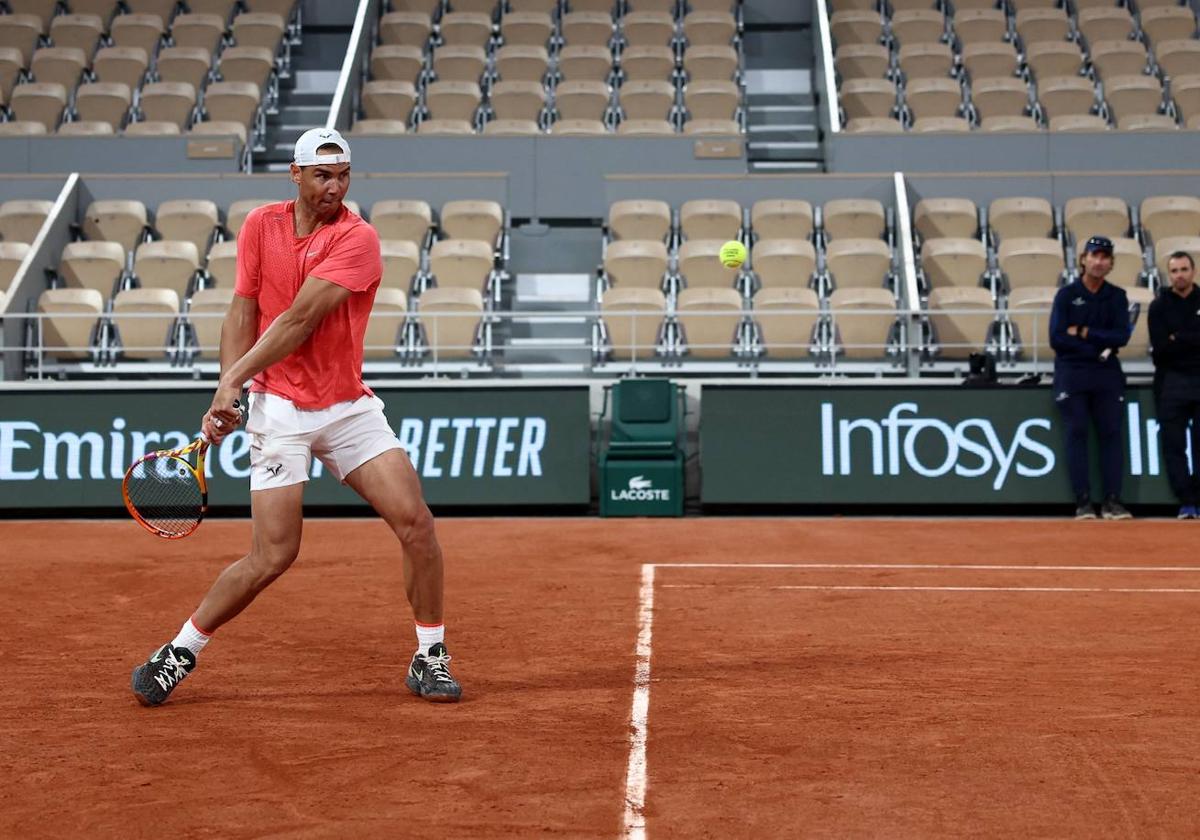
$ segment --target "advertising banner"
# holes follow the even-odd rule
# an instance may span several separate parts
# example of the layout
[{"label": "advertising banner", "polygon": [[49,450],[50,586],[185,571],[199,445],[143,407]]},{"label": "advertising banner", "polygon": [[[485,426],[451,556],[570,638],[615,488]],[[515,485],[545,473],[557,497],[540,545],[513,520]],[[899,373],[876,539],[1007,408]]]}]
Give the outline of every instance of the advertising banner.
[{"label": "advertising banner", "polygon": [[[590,427],[587,387],[530,388],[412,388],[375,391],[384,402],[386,415],[421,479],[430,505],[585,505],[589,503]],[[212,396],[204,390],[162,390],[30,391],[0,392],[0,509],[79,508],[122,508],[120,485],[126,467],[145,451],[183,446],[199,434],[199,422]],[[209,504],[216,506],[249,504],[249,438],[241,429],[208,453]],[[364,505],[352,491],[332,479],[315,458],[305,499],[309,505]]]},{"label": "advertising banner", "polygon": [[[939,386],[803,386],[789,387],[713,385],[702,389],[700,434],[702,486],[701,497],[704,504],[933,504],[1065,504],[1073,501],[1066,470],[1062,424],[1050,387],[971,388]],[[1175,502],[1166,479],[1150,387],[1129,387],[1126,392],[1123,452],[1125,475],[1122,496],[1127,503],[1171,504]],[[1098,465],[1092,464],[1093,499],[1101,499]],[[1095,440],[1090,448],[1095,462]]]}]

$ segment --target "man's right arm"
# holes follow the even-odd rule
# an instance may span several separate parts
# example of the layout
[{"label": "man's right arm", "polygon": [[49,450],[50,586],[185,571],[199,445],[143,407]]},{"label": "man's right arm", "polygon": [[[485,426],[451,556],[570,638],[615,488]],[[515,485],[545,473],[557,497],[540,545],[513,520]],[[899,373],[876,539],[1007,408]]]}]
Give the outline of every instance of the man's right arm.
[{"label": "man's right arm", "polygon": [[253,345],[257,337],[258,315],[258,304],[256,299],[234,295],[233,299],[222,326],[220,345],[220,367],[222,374],[242,357]]}]

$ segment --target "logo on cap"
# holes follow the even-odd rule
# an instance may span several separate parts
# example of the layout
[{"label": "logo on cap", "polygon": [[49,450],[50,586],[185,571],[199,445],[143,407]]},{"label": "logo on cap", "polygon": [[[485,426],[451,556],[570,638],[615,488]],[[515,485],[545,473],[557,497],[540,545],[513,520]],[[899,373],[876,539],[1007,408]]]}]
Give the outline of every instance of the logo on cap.
[{"label": "logo on cap", "polygon": [[1094,236],[1088,239],[1084,247],[1084,253],[1099,252],[1104,252],[1111,256],[1113,254],[1114,248],[1112,241],[1108,237],[1102,236]]}]

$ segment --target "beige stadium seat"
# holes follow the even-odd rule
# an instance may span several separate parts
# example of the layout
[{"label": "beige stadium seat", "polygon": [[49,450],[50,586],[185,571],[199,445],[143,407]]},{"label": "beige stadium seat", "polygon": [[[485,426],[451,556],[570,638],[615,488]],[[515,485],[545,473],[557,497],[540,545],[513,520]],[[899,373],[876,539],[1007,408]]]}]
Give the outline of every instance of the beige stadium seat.
[{"label": "beige stadium seat", "polygon": [[141,92],[140,108],[145,120],[170,122],[182,128],[186,128],[191,119],[196,102],[196,89],[187,83],[173,82],[146,83]]},{"label": "beige stadium seat", "polygon": [[565,13],[560,20],[560,31],[566,45],[593,45],[607,48],[614,34],[614,26],[611,16],[606,13],[586,11]]},{"label": "beige stadium seat", "polygon": [[553,136],[574,137],[602,136],[611,133],[605,123],[597,119],[568,119],[564,120],[558,120],[551,124],[549,133]]},{"label": "beige stadium seat", "polygon": [[468,359],[472,357],[483,312],[483,297],[478,289],[445,287],[427,289],[420,295],[414,317],[419,325],[424,345],[428,347],[434,359]]},{"label": "beige stadium seat", "polygon": [[1023,44],[1027,47],[1035,43],[1048,42],[1061,42],[1069,39],[1071,28],[1071,22],[1065,10],[1058,8],[1028,8],[1018,10],[1015,17],[1016,30]]},{"label": "beige stadium seat", "polygon": [[132,251],[146,236],[148,214],[144,204],[136,200],[97,200],[90,203],[85,211],[82,223],[82,231],[89,240],[117,242],[124,251]]},{"label": "beige stadium seat", "polygon": [[832,239],[845,238],[878,238],[884,236],[886,224],[886,216],[882,203],[872,199],[838,199],[826,202],[823,207],[823,228],[827,236]]},{"label": "beige stadium seat", "polygon": [[1012,44],[1004,41],[983,41],[965,45],[962,52],[962,62],[972,80],[985,78],[1008,77],[1015,75],[1019,64],[1019,56]]},{"label": "beige stadium seat", "polygon": [[705,119],[691,119],[683,125],[683,134],[687,136],[723,136],[740,135],[744,133],[740,124],[735,120]]},{"label": "beige stadium seat", "polygon": [[729,46],[737,34],[737,24],[733,15],[727,11],[716,11],[694,10],[683,17],[682,28],[683,35],[690,47],[708,45]]},{"label": "beige stadium seat", "polygon": [[999,240],[1015,237],[1044,237],[1052,234],[1054,225],[1053,208],[1048,200],[1035,197],[1007,197],[993,200],[989,205],[988,218],[992,231]]},{"label": "beige stadium seat", "polygon": [[1047,42],[1037,42],[1028,46],[1026,50],[1026,62],[1041,88],[1043,82],[1056,78],[1071,78],[1077,76],[1083,64],[1084,57],[1078,45],[1073,42],[1065,41],[1060,42],[1051,41]]},{"label": "beige stadium seat", "polygon": [[42,25],[40,19],[36,16],[24,14],[0,15],[0,47],[14,48],[20,52],[22,66],[28,66],[36,47],[42,31]]},{"label": "beige stadium seat", "polygon": [[849,44],[839,49],[835,57],[835,69],[840,78],[844,80],[855,78],[884,78],[889,68],[891,59],[889,50],[881,44]]},{"label": "beige stadium seat", "polygon": [[85,14],[66,14],[53,17],[50,27],[50,38],[55,45],[61,47],[75,47],[81,49],[90,62],[95,54],[104,30],[104,25],[98,16]]},{"label": "beige stadium seat", "polygon": [[40,319],[41,329],[40,343],[44,352],[59,359],[85,359],[89,357],[96,325],[103,310],[107,293],[103,294],[94,289],[87,288],[47,289],[39,297],[37,306],[38,312],[48,317]]},{"label": "beige stadium seat", "polygon": [[898,62],[899,66],[908,80],[949,76],[954,66],[953,52],[949,44],[938,42],[936,43],[907,43],[900,46]]},{"label": "beige stadium seat", "polygon": [[213,243],[208,252],[205,267],[205,271],[218,288],[232,290],[236,281],[236,261],[237,245],[236,240],[221,240]]},{"label": "beige stadium seat", "polygon": [[180,297],[186,297],[194,277],[200,266],[200,253],[193,242],[158,240],[144,242],[138,246],[134,259],[133,272],[143,287],[172,289]]},{"label": "beige stadium seat", "polygon": [[0,243],[0,312],[4,306],[4,291],[8,288],[26,257],[31,249],[29,244],[22,242],[6,241]]},{"label": "beige stadium seat", "polygon": [[0,122],[0,137],[22,137],[43,136],[49,133],[43,123],[25,120],[11,120],[7,122]]},{"label": "beige stadium seat", "polygon": [[628,119],[623,121],[618,125],[617,134],[621,136],[644,137],[675,136],[677,132],[673,124],[664,119]]},{"label": "beige stadium seat", "polygon": [[493,249],[489,243],[471,239],[448,239],[435,242],[429,251],[429,268],[435,285],[440,288],[465,288],[487,293],[494,264]]},{"label": "beige stadium seat", "polygon": [[635,287],[661,290],[668,267],[668,259],[666,246],[662,241],[639,240],[616,240],[608,244],[604,258],[604,270],[613,286],[623,288]]},{"label": "beige stadium seat", "polygon": [[408,318],[408,299],[405,291],[400,288],[382,286],[377,290],[370,314],[364,337],[364,360],[381,360],[394,359],[397,354],[397,348],[404,345],[403,331]]},{"label": "beige stadium seat", "polygon": [[423,13],[431,13],[433,10],[441,8],[443,4],[438,0],[391,0],[390,6],[395,9],[403,11],[419,11]]},{"label": "beige stadium seat", "polygon": [[62,86],[68,91],[73,90],[85,68],[87,59],[83,51],[74,47],[41,47],[34,52],[31,62],[30,70],[35,81],[43,83],[56,83]]},{"label": "beige stadium seat", "polygon": [[679,245],[678,254],[678,272],[682,280],[682,285],[687,288],[732,288],[738,283],[740,273],[738,269],[726,268],[720,261],[720,252],[725,239],[698,239],[692,238]]},{"label": "beige stadium seat", "polygon": [[926,239],[921,248],[921,263],[931,288],[958,287],[978,288],[984,280],[987,269],[987,252],[982,240],[966,237],[941,237]]},{"label": "beige stadium seat", "polygon": [[1104,118],[1093,114],[1078,114],[1050,117],[1048,127],[1051,132],[1082,132],[1105,131],[1110,128]]},{"label": "beige stadium seat", "polygon": [[970,238],[975,236],[978,230],[978,215],[975,203],[967,198],[937,197],[919,200],[913,211],[913,227],[923,240],[935,239],[945,237]]},{"label": "beige stadium seat", "polygon": [[754,273],[761,289],[792,288],[808,288],[813,283],[816,266],[816,252],[812,243],[806,239],[795,238],[760,239],[754,246],[752,256]]},{"label": "beige stadium seat", "polygon": [[1154,50],[1155,58],[1157,63],[1164,73],[1176,81],[1179,77],[1200,74],[1200,40],[1192,38],[1177,38],[1156,42]]},{"label": "beige stadium seat", "polygon": [[526,12],[531,11],[549,14],[558,10],[559,0],[509,0],[509,7],[515,12]]},{"label": "beige stadium seat", "polygon": [[79,241],[69,243],[62,251],[58,270],[67,287],[93,289],[108,297],[123,274],[126,262],[125,251],[118,242],[104,241]]},{"label": "beige stadium seat", "polygon": [[1168,277],[1167,264],[1170,254],[1179,251],[1189,253],[1198,264],[1200,264],[1200,236],[1192,235],[1170,236],[1159,238],[1154,244],[1154,264],[1158,271],[1160,282],[1165,283]]},{"label": "beige stadium seat", "polygon": [[1124,131],[1173,131],[1180,128],[1175,119],[1165,114],[1133,114],[1122,116],[1118,118],[1117,128]]},{"label": "beige stadium seat", "polygon": [[366,82],[362,88],[362,106],[365,117],[369,119],[387,119],[407,122],[417,100],[417,92],[413,82],[396,80]]},{"label": "beige stadium seat", "polygon": [[1084,9],[1079,12],[1076,19],[1077,28],[1089,45],[1102,41],[1123,40],[1128,39],[1133,33],[1136,24],[1127,9],[1115,6],[1105,6]]},{"label": "beige stadium seat", "polygon": [[530,120],[491,120],[485,124],[482,133],[487,136],[513,137],[528,136],[535,136],[543,133],[542,129],[536,121]]},{"label": "beige stadium seat", "polygon": [[849,133],[877,133],[900,134],[905,133],[905,127],[895,117],[858,117],[847,120],[844,130]]},{"label": "beige stadium seat", "polygon": [[683,105],[691,120],[735,119],[740,106],[740,90],[737,84],[732,81],[696,80],[687,84],[683,91]]},{"label": "beige stadium seat", "polygon": [[1129,210],[1123,198],[1108,196],[1084,196],[1068,199],[1064,206],[1064,223],[1077,242],[1083,243],[1094,234],[1113,238],[1126,236],[1130,229],[1130,219]]},{"label": "beige stadium seat", "polygon": [[701,199],[687,201],[681,205],[679,214],[680,232],[685,239],[711,239],[723,242],[740,238],[743,221],[742,209],[736,201]]},{"label": "beige stadium seat", "polygon": [[504,46],[527,46],[545,49],[554,31],[554,23],[549,13],[533,11],[511,12],[504,15],[501,21],[501,35]]},{"label": "beige stadium seat", "polygon": [[568,80],[559,83],[555,90],[554,106],[559,120],[603,120],[610,101],[611,94],[608,86],[604,82],[584,80]]},{"label": "beige stadium seat", "polygon": [[[93,70],[98,82],[126,84],[132,92],[140,87],[147,71],[149,61],[147,53],[139,47],[106,47],[98,50],[93,63]],[[159,60],[160,70],[162,59],[161,54]]]},{"label": "beige stadium seat", "polygon": [[129,12],[140,14],[154,14],[160,16],[164,21],[169,23],[178,5],[177,0],[124,0],[124,5]]},{"label": "beige stadium seat", "polygon": [[482,97],[479,85],[474,82],[456,81],[438,81],[428,84],[425,93],[425,107],[430,120],[442,120],[465,121],[473,125]]},{"label": "beige stadium seat", "polygon": [[1165,238],[1200,235],[1200,198],[1180,195],[1181,196],[1154,196],[1144,199],[1140,205],[1139,214],[1141,225],[1155,243]]},{"label": "beige stadium seat", "polygon": [[711,80],[724,81],[733,78],[738,70],[738,55],[734,47],[727,45],[702,45],[690,46],[684,53],[683,65],[688,81]]},{"label": "beige stadium seat", "polygon": [[877,11],[861,10],[834,11],[829,18],[830,31],[838,49],[850,44],[861,43],[877,43],[882,40],[883,32],[882,19]]},{"label": "beige stadium seat", "polygon": [[236,0],[186,0],[186,4],[193,13],[218,16],[223,22],[228,21],[236,4]]},{"label": "beige stadium seat", "polygon": [[45,127],[47,133],[54,131],[62,117],[67,104],[67,92],[60,83],[29,83],[18,86],[14,89],[9,102],[9,106],[16,120],[39,123]]},{"label": "beige stadium seat", "polygon": [[234,18],[231,29],[234,42],[240,48],[259,47],[268,50],[273,56],[281,43],[286,27],[285,19],[278,14],[247,12],[238,15]]},{"label": "beige stadium seat", "polygon": [[620,65],[626,84],[633,82],[649,82],[671,84],[668,80],[674,70],[676,57],[674,51],[669,47],[658,45],[653,46],[637,45],[626,48],[621,54]]},{"label": "beige stadium seat", "polygon": [[110,28],[110,37],[114,46],[138,47],[145,50],[149,56],[154,56],[165,33],[164,21],[156,15],[136,14],[126,14],[115,17]]},{"label": "beige stadium seat", "polygon": [[1171,79],[1171,93],[1180,114],[1185,121],[1189,121],[1200,113],[1200,73],[1178,75]]},{"label": "beige stadium seat", "polygon": [[1137,286],[1126,288],[1128,302],[1131,307],[1135,304],[1140,305],[1140,312],[1129,341],[1127,345],[1120,350],[1120,356],[1127,360],[1146,360],[1150,354],[1150,338],[1148,324],[1148,310],[1155,297],[1154,291],[1146,287]]},{"label": "beige stadium seat", "polygon": [[981,121],[979,129],[986,132],[1025,132],[1040,131],[1041,128],[1032,116],[1014,115],[1007,115],[985,118]]},{"label": "beige stadium seat", "polygon": [[121,357],[126,360],[154,360],[161,359],[172,352],[179,313],[179,296],[174,290],[167,288],[137,288],[118,291],[113,300],[112,321],[117,331],[121,346]]},{"label": "beige stadium seat", "polygon": [[916,120],[931,117],[946,117],[958,115],[963,104],[963,89],[957,80],[947,77],[919,78],[909,80],[904,96],[905,101]]},{"label": "beige stadium seat", "polygon": [[665,297],[659,289],[625,285],[607,290],[601,298],[600,309],[611,352],[611,361],[622,362],[653,357],[661,340],[667,306]]},{"label": "beige stadium seat", "polygon": [[988,42],[999,42],[1003,40],[1007,32],[1008,23],[1003,11],[995,8],[969,9],[956,11],[952,21],[955,34],[964,45]]},{"label": "beige stadium seat", "polygon": [[732,288],[707,288],[687,288],[679,292],[675,309],[680,331],[684,353],[692,359],[723,359],[731,357],[738,348],[740,329],[745,316],[740,293]]},{"label": "beige stadium seat", "polygon": [[75,93],[75,107],[79,120],[107,123],[115,132],[122,127],[129,113],[133,97],[129,87],[122,83],[108,83],[98,82],[79,86]]},{"label": "beige stadium seat", "polygon": [[225,49],[219,59],[217,69],[220,78],[227,82],[251,82],[261,90],[265,89],[272,72],[275,68],[274,57],[270,51],[258,46],[230,46]]},{"label": "beige stadium seat", "polygon": [[674,19],[672,15],[662,12],[628,12],[621,20],[620,29],[621,35],[628,47],[639,46],[667,46],[674,41],[676,32]]},{"label": "beige stadium seat", "polygon": [[231,305],[234,294],[232,282],[227,286],[197,290],[192,297],[188,310],[188,320],[198,352],[199,359],[215,359],[219,357],[220,334],[225,314]]},{"label": "beige stadium seat", "polygon": [[160,80],[167,82],[182,82],[190,84],[198,90],[203,87],[211,70],[212,56],[208,51],[198,47],[188,47],[173,46],[162,48],[156,62],[156,69]]},{"label": "beige stadium seat", "polygon": [[117,133],[112,124],[106,122],[81,120],[71,122],[61,123],[55,134],[61,137],[82,137],[113,136]]},{"label": "beige stadium seat", "polygon": [[564,80],[574,82],[607,82],[612,70],[612,55],[608,47],[592,45],[567,46],[562,48],[557,57],[557,70]]},{"label": "beige stadium seat", "polygon": [[811,239],[814,223],[814,215],[812,205],[807,201],[799,199],[763,199],[756,202],[751,209],[751,227],[756,238],[760,240],[773,239]]},{"label": "beige stadium seat", "polygon": [[505,218],[503,209],[499,203],[492,201],[470,200],[447,201],[442,207],[440,214],[440,228],[451,239],[476,240],[486,243],[490,246],[497,245],[504,228]]},{"label": "beige stadium seat", "polygon": [[608,231],[614,239],[665,241],[672,229],[672,214],[670,206],[665,201],[633,199],[617,201],[610,205],[607,224]]},{"label": "beige stadium seat", "polygon": [[878,288],[882,286],[892,267],[892,253],[886,242],[876,239],[850,238],[833,239],[826,247],[826,263],[834,288]]},{"label": "beige stadium seat", "polygon": [[182,133],[179,126],[175,123],[159,121],[141,121],[127,124],[122,132],[122,136],[144,137],[178,136]]},{"label": "beige stadium seat", "polygon": [[1076,76],[1058,76],[1040,79],[1037,86],[1038,97],[1047,116],[1052,120],[1057,116],[1084,115],[1091,113],[1096,103],[1096,95],[1093,83],[1087,78]]},{"label": "beige stadium seat", "polygon": [[393,11],[384,15],[379,21],[379,35],[381,44],[400,44],[421,47],[429,40],[433,27],[431,16],[427,11]]},{"label": "beige stadium seat", "polygon": [[236,238],[248,214],[258,207],[274,203],[274,199],[245,199],[232,202],[226,210],[226,229],[232,236]]},{"label": "beige stadium seat", "polygon": [[20,51],[11,47],[0,46],[0,104],[6,103],[25,65]]},{"label": "beige stadium seat", "polygon": [[1001,241],[997,252],[1000,271],[1004,274],[1009,289],[1031,286],[1055,285],[1059,283],[1065,267],[1062,245],[1057,239],[1035,237],[1014,237]]},{"label": "beige stadium seat", "polygon": [[1057,285],[1045,285],[1013,289],[1008,296],[1006,316],[1013,332],[1013,339],[1019,348],[1020,358],[1024,361],[1053,361],[1054,353],[1049,344],[1049,323],[1050,311],[1057,292]]},{"label": "beige stadium seat", "polygon": [[1119,41],[1099,41],[1090,45],[1090,55],[1092,63],[1101,78],[1106,81],[1123,76],[1142,74],[1148,63],[1148,56],[1145,46],[1138,41],[1121,40]]},{"label": "beige stadium seat", "polygon": [[849,79],[842,83],[839,93],[841,104],[848,120],[863,117],[890,117],[896,112],[897,98],[895,86],[891,81],[884,79],[864,79]]},{"label": "beige stadium seat", "polygon": [[260,91],[258,86],[252,82],[238,81],[211,82],[205,93],[204,111],[207,119],[218,122],[234,122],[249,128],[255,121],[260,101]]},{"label": "beige stadium seat", "polygon": [[966,360],[972,353],[984,351],[998,316],[989,290],[977,287],[944,287],[934,289],[930,292],[927,311],[934,335],[939,358],[953,360]]},{"label": "beige stadium seat", "polygon": [[539,122],[546,104],[544,88],[540,82],[530,81],[509,80],[496,82],[491,89],[490,104],[497,119]]},{"label": "beige stadium seat", "polygon": [[174,19],[171,30],[171,37],[176,47],[191,47],[203,49],[210,55],[216,52],[216,48],[222,37],[225,29],[225,20],[217,15],[200,13],[180,14]]},{"label": "beige stadium seat", "polygon": [[426,58],[422,49],[418,46],[399,44],[384,44],[376,47],[372,52],[370,58],[370,77],[376,80],[396,80],[416,83],[420,74],[426,69]]},{"label": "beige stadium seat", "polygon": [[753,298],[753,318],[756,325],[758,338],[765,356],[769,359],[795,359],[807,357],[811,354],[815,338],[814,333],[820,318],[820,305],[816,292],[807,288],[780,286],[769,287],[765,286]]},{"label": "beige stadium seat", "polygon": [[877,359],[885,356],[891,330],[896,321],[895,302],[891,292],[881,288],[848,288],[836,290],[831,294],[829,304],[836,337],[836,346],[846,360]]},{"label": "beige stadium seat", "polygon": [[626,119],[643,120],[664,120],[669,118],[675,104],[676,88],[671,82],[660,80],[640,80],[627,81],[619,90],[619,105]]},{"label": "beige stadium seat", "polygon": [[371,207],[370,216],[371,224],[376,228],[381,240],[405,240],[414,242],[423,247],[429,237],[433,224],[432,210],[427,202],[419,200],[389,200],[376,201]]},{"label": "beige stadium seat", "polygon": [[972,102],[981,118],[1004,116],[1021,116],[1026,114],[1030,106],[1029,88],[1022,79],[1011,76],[1004,77],[982,77],[973,80],[971,94]]},{"label": "beige stadium seat", "polygon": [[530,81],[542,84],[549,69],[549,54],[544,46],[519,45],[505,45],[497,50],[495,56],[495,66],[499,79],[503,81]]},{"label": "beige stadium seat", "polygon": [[207,253],[210,242],[219,225],[218,209],[215,203],[209,200],[194,200],[185,199],[163,201],[156,210],[154,227],[164,240],[187,241],[195,245],[198,255],[202,256]]},{"label": "beige stadium seat", "polygon": [[98,16],[107,24],[112,20],[113,16],[118,10],[117,0],[69,0],[69,6],[74,13],[81,14],[90,14]]},{"label": "beige stadium seat", "polygon": [[[1137,286],[1141,281],[1141,275],[1145,268],[1145,258],[1141,247],[1135,239],[1123,236],[1111,236],[1114,247],[1114,266],[1107,279],[1112,282],[1125,287]],[[1077,240],[1075,251],[1076,258],[1075,267],[1079,267],[1079,262],[1086,241],[1085,237]]]},{"label": "beige stadium seat", "polygon": [[47,32],[49,23],[57,10],[55,0],[8,0],[6,12],[24,17],[31,17],[36,18],[37,31],[40,35]]},{"label": "beige stadium seat", "polygon": [[945,16],[940,11],[929,8],[897,11],[891,17],[891,30],[893,37],[901,43],[928,43],[940,41],[946,30]]},{"label": "beige stadium seat", "polygon": [[1169,5],[1143,9],[1140,15],[1141,30],[1149,37],[1151,43],[1157,45],[1160,41],[1194,37],[1196,26],[1195,15],[1187,5]]},{"label": "beige stadium seat", "polygon": [[1158,114],[1164,103],[1164,96],[1161,84],[1156,77],[1138,74],[1111,77],[1104,80],[1104,91],[1112,116],[1119,122],[1122,118],[1137,115]]},{"label": "beige stadium seat", "polygon": [[439,23],[438,28],[443,44],[454,45],[485,46],[492,34],[492,22],[490,16],[482,13],[452,11],[444,14]]},{"label": "beige stadium seat", "polygon": [[53,201],[41,200],[15,199],[0,203],[0,240],[7,242],[24,243],[28,244],[33,242],[53,207]]},{"label": "beige stadium seat", "polygon": [[421,247],[416,241],[404,240],[381,240],[381,251],[383,263],[383,272],[380,286],[407,291],[411,291],[416,277],[421,269]]},{"label": "beige stadium seat", "polygon": [[276,14],[287,19],[291,17],[296,4],[297,0],[243,0],[250,12],[259,13],[267,13]]},{"label": "beige stadium seat", "polygon": [[405,121],[401,120],[379,119],[360,119],[353,124],[350,133],[355,136],[389,136],[402,135],[408,133],[408,127]]}]

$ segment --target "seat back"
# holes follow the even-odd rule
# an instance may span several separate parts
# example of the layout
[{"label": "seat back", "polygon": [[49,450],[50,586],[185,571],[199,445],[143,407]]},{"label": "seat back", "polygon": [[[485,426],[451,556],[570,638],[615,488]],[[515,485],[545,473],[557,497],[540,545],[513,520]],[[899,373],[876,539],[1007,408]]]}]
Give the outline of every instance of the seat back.
[{"label": "seat back", "polygon": [[436,358],[447,359],[462,359],[471,357],[483,311],[483,299],[479,289],[440,287],[425,290],[419,298],[415,315],[420,325],[424,341]]},{"label": "seat back", "polygon": [[986,289],[975,287],[947,287],[931,290],[928,303],[928,313],[940,357],[944,359],[963,360],[968,358],[970,354],[984,350],[997,315],[990,292]]},{"label": "seat back", "polygon": [[483,241],[463,239],[449,239],[435,242],[430,251],[430,270],[438,288],[459,288],[483,291],[493,266],[493,253],[491,245]]},{"label": "seat back", "polygon": [[625,285],[607,290],[601,298],[601,311],[614,362],[653,358],[656,345],[666,313],[666,298],[659,289]]},{"label": "seat back", "polygon": [[812,243],[805,239],[788,238],[784,239],[761,239],[756,242],[751,255],[754,271],[762,288],[809,288],[816,265],[816,252]]},{"label": "seat back", "polygon": [[219,225],[218,209],[215,203],[209,200],[184,200],[166,200],[157,207],[155,215],[155,227],[164,239],[190,242],[194,244],[198,255],[202,256],[207,253],[210,240]]},{"label": "seat back", "polygon": [[966,237],[943,237],[927,239],[921,247],[921,262],[931,287],[960,287],[965,288],[978,287],[987,268],[987,252],[982,240]]},{"label": "seat back", "polygon": [[885,233],[886,216],[882,203],[872,199],[839,199],[826,202],[823,208],[823,228],[827,236],[831,239],[851,237],[856,238],[880,238]]},{"label": "seat back", "polygon": [[844,358],[849,360],[876,359],[886,356],[889,333],[896,320],[895,301],[890,291],[878,288],[851,288],[835,290],[830,297],[830,308],[838,346]]},{"label": "seat back", "polygon": [[660,241],[664,241],[672,228],[672,219],[671,208],[666,202],[658,200],[641,200],[636,199],[617,201],[610,205],[608,217],[608,228],[615,239],[630,239]]},{"label": "seat back", "polygon": [[32,243],[53,207],[53,202],[44,200],[30,200],[16,199],[3,202],[0,206],[0,241],[21,243]]},{"label": "seat back", "polygon": [[1053,352],[1049,345],[1049,324],[1050,312],[1057,289],[1056,285],[1017,287],[1009,293],[1007,305],[1007,318],[1013,330],[1013,339],[1018,345],[1021,358],[1027,361],[1047,361],[1053,358]]},{"label": "seat back", "polygon": [[125,251],[132,251],[144,237],[147,225],[147,209],[141,201],[133,200],[97,200],[90,203],[85,211],[82,226],[83,233],[89,240],[106,240],[119,243]]},{"label": "seat back", "polygon": [[729,291],[735,284],[739,275],[739,269],[726,267],[720,260],[720,252],[725,240],[721,239],[688,239],[678,248],[678,268],[684,284],[688,289],[703,288],[717,288]]},{"label": "seat back", "polygon": [[371,208],[370,219],[382,240],[407,240],[420,244],[424,243],[432,226],[432,210],[427,202],[419,200],[379,200]]},{"label": "seat back", "polygon": [[740,238],[742,225],[742,208],[736,201],[726,200],[702,199],[686,201],[680,208],[680,231],[686,239],[715,239],[723,242]]},{"label": "seat back", "polygon": [[165,288],[139,288],[123,290],[114,297],[112,319],[120,339],[123,359],[159,359],[172,352],[175,327],[179,313],[179,297],[174,290]]},{"label": "seat back", "polygon": [[59,288],[45,290],[39,297],[37,307],[38,312],[48,317],[41,319],[41,342],[44,352],[60,359],[83,359],[89,357],[92,338],[97,321],[103,310],[105,297],[98,290],[87,288]]},{"label": "seat back", "polygon": [[765,285],[753,298],[753,315],[764,352],[768,359],[796,359],[811,355],[816,330],[820,317],[820,306],[816,291],[806,288]]},{"label": "seat back", "polygon": [[[188,316],[199,351],[199,357],[203,359],[218,358],[221,331],[224,317],[232,302],[234,293],[231,279],[227,286],[198,290],[193,294],[188,311]],[[227,243],[217,243],[222,246]]]},{"label": "seat back", "polygon": [[1036,197],[1009,197],[993,200],[989,206],[988,218],[992,229],[1002,243],[1005,238],[1020,237],[1045,237],[1051,233],[1054,225],[1053,208],[1048,200]]},{"label": "seat back", "polygon": [[409,291],[412,287],[414,279],[421,267],[420,248],[416,242],[404,240],[381,240],[380,244],[383,264],[383,271],[380,288],[391,288]]},{"label": "seat back", "polygon": [[682,337],[686,353],[693,358],[729,358],[738,347],[739,331],[744,316],[741,295],[732,288],[688,288],[680,291],[676,305],[676,316],[682,329]]},{"label": "seat back", "polygon": [[1057,240],[1043,237],[1014,237],[1001,242],[997,252],[1000,270],[1004,273],[1009,289],[1027,286],[1045,286],[1057,284],[1065,267],[1062,246]]},{"label": "seat back", "polygon": [[198,249],[192,242],[180,241],[156,240],[142,243],[135,253],[133,271],[143,287],[170,289],[180,298],[186,297],[200,262]]},{"label": "seat back", "polygon": [[391,287],[380,287],[376,293],[364,337],[364,359],[390,359],[395,357],[397,348],[402,342],[401,331],[407,319],[408,309],[407,297],[403,289]]},{"label": "seat back", "polygon": [[614,287],[661,290],[668,263],[667,248],[663,242],[647,240],[618,240],[608,244],[604,259],[604,269]]},{"label": "seat back", "polygon": [[976,205],[970,198],[936,197],[919,200],[913,211],[913,226],[924,240],[944,237],[967,238],[974,237],[978,229],[978,215]]},{"label": "seat back", "polygon": [[877,289],[881,287],[892,266],[892,255],[887,243],[879,239],[848,238],[831,241],[826,249],[826,263],[835,287],[840,289],[857,288]]}]

